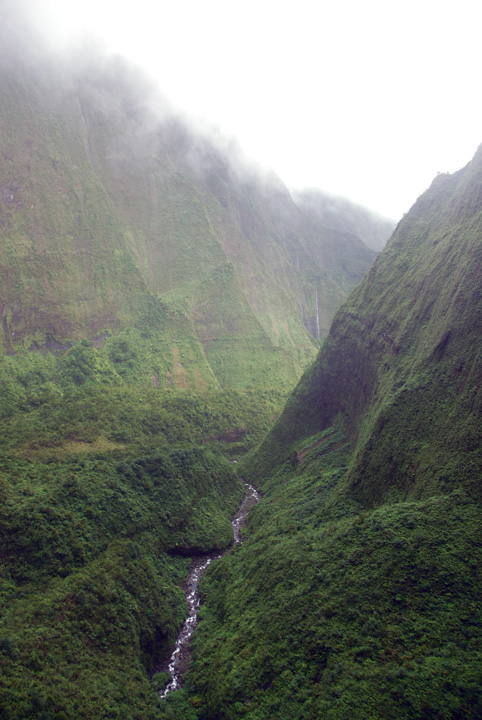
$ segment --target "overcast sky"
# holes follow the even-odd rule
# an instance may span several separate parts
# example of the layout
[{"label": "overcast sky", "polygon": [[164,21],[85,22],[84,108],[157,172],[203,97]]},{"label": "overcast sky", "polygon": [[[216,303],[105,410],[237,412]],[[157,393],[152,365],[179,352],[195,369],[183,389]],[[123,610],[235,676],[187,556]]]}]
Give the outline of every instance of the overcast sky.
[{"label": "overcast sky", "polygon": [[482,11],[478,0],[443,1],[411,0],[396,3],[389,0],[296,0],[134,0],[31,0],[30,14],[60,42],[70,43],[87,30],[103,38],[107,51],[120,52],[146,68],[172,103],[200,120],[209,120],[225,134],[237,137],[247,156],[277,173],[289,188],[315,187],[350,198],[396,220],[405,213],[438,172],[454,172],[469,161],[482,141],[481,49],[480,32]]}]

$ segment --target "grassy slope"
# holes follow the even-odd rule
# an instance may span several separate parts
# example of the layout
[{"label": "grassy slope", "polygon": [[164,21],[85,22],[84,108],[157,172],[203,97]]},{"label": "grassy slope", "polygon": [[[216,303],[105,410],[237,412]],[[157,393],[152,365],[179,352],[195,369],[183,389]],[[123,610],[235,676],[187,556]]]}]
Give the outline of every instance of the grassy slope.
[{"label": "grassy slope", "polygon": [[480,527],[480,412],[481,408],[480,301],[482,155],[480,149],[471,164],[455,175],[439,177],[403,221],[364,282],[339,311],[316,364],[303,377],[270,435],[242,469],[261,486],[264,496],[252,516],[248,541],[207,573],[203,587],[207,604],[195,642],[195,655],[188,692],[166,708],[166,717],[180,717],[184,705],[198,718],[358,718],[479,718],[482,706],[480,593],[482,589]]},{"label": "grassy slope", "polygon": [[89,169],[83,146],[78,119],[69,107],[59,114],[54,89],[37,86],[34,78],[20,78],[2,72],[0,76],[2,98],[1,139],[3,158],[1,177],[2,193],[1,296],[5,346],[30,345],[34,340],[43,345],[48,334],[60,339],[94,335],[105,328],[128,322],[135,315],[145,288],[128,246],[128,240],[104,189]]},{"label": "grassy slope", "polygon": [[[134,154],[122,164],[118,159],[123,152],[121,130],[112,138],[112,121],[110,109],[104,115],[91,105],[92,101],[88,96],[83,105],[93,149],[98,148],[98,172],[125,223],[136,236],[140,254],[147,269],[149,287],[165,296],[175,296],[189,315],[209,357],[214,359],[213,369],[222,385],[265,384],[266,378],[256,376],[260,368],[273,366],[279,384],[291,385],[314,357],[313,346],[292,297],[299,289],[299,281],[292,278],[289,293],[282,287],[281,280],[293,274],[293,269],[285,257],[275,250],[266,212],[259,220],[261,245],[254,245],[244,231],[243,222],[233,206],[245,187],[229,175],[224,181],[218,176],[219,156],[207,142],[194,139],[178,121],[170,120],[159,129],[138,139]],[[256,185],[245,214],[252,220],[263,211],[259,189]],[[282,279],[263,255],[268,247],[285,271]],[[229,202],[219,192],[213,193],[213,179],[222,184]],[[231,263],[231,273],[226,270],[226,263]],[[365,268],[370,261],[368,251]],[[226,331],[231,338],[227,344]]]}]

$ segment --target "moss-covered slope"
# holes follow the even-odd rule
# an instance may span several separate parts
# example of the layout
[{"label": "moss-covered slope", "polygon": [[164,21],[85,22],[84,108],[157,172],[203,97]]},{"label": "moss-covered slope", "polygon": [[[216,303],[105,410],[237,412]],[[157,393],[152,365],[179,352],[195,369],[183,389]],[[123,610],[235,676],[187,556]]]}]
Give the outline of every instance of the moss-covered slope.
[{"label": "moss-covered slope", "polygon": [[[278,386],[291,387],[314,357],[316,340],[325,335],[337,305],[366,272],[375,254],[359,240],[304,217],[279,181],[261,179],[180,120],[143,77],[122,61],[94,56],[62,69],[44,59],[34,65],[21,57],[0,60],[0,151],[3,155],[0,170],[0,277],[0,305],[3,351],[12,355],[21,349],[64,350],[70,343],[86,338],[96,340],[133,326],[163,332],[175,313],[178,320],[178,340],[197,347],[192,358],[181,363],[189,376],[198,371],[199,382],[189,381],[191,390],[214,385],[237,387],[266,385],[266,367]],[[165,362],[159,374],[174,376],[174,362]],[[159,375],[146,366],[144,376]],[[176,356],[175,340],[169,350]]]}]

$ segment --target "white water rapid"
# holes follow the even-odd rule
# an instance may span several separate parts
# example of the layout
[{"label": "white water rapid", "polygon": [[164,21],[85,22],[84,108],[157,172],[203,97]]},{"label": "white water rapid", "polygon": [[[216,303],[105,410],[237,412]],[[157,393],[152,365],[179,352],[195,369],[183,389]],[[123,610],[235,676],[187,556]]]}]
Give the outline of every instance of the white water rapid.
[{"label": "white water rapid", "polygon": [[[213,561],[222,557],[222,553],[214,553],[194,559],[192,567],[187,582],[186,600],[188,605],[188,615],[177,637],[174,650],[170,658],[167,670],[171,676],[171,680],[159,694],[161,699],[165,698],[169,693],[181,687],[183,674],[187,668],[188,660],[188,647],[189,641],[198,623],[198,613],[200,605],[199,581],[204,571]],[[241,529],[251,508],[260,500],[260,496],[256,489],[250,484],[245,482],[246,491],[242,502],[236,514],[231,520],[234,537],[233,545],[240,544],[242,540]]]}]

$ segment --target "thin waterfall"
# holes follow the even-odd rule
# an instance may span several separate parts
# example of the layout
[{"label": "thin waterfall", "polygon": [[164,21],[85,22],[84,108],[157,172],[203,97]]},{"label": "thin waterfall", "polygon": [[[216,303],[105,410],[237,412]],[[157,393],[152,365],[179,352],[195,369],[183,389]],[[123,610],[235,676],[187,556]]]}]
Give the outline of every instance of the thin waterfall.
[{"label": "thin waterfall", "polygon": [[316,304],[316,315],[317,335],[317,339],[320,339],[320,321],[319,316],[318,295],[318,290],[316,290],[315,302]]},{"label": "thin waterfall", "polygon": [[91,165],[93,165],[92,154],[90,145],[89,134],[86,119],[83,108],[80,98],[78,98],[80,109],[84,127],[86,140],[87,152],[89,161]]}]

